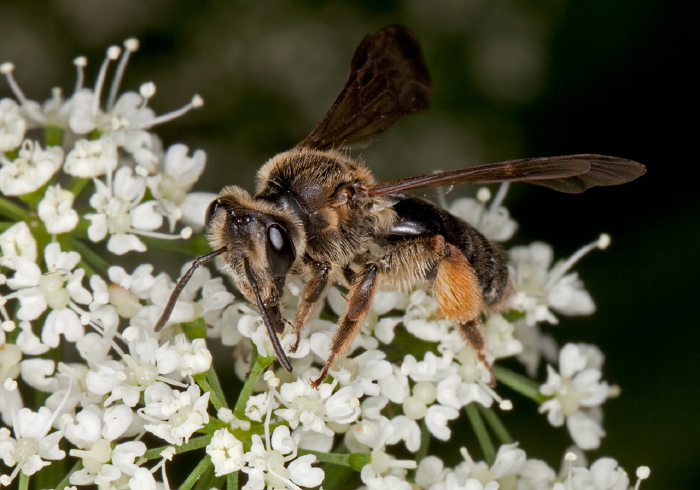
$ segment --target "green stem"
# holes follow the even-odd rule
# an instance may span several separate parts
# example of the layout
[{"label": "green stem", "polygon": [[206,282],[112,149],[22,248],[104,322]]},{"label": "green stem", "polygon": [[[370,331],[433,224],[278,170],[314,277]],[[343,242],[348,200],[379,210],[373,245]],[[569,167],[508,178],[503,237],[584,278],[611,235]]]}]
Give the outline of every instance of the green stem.
[{"label": "green stem", "polygon": [[466,414],[472,426],[483,453],[485,460],[490,467],[495,462],[495,449],[483,420],[480,415],[477,407],[475,406],[478,402],[473,402],[465,406]]},{"label": "green stem", "polygon": [[203,317],[199,317],[194,320],[190,322],[184,322],[180,324],[183,331],[189,340],[193,340],[197,338],[205,339],[207,334],[207,326],[206,322]]},{"label": "green stem", "polygon": [[420,461],[427,456],[430,445],[431,438],[431,434],[426,425],[425,418],[421,422],[421,439],[420,446],[416,454],[416,461]]},{"label": "green stem", "polygon": [[212,464],[209,455],[205,455],[197,466],[193,470],[179,488],[179,490],[187,490],[191,489],[205,472]]},{"label": "green stem", "polygon": [[539,384],[535,381],[511,370],[498,365],[494,365],[493,368],[496,378],[499,382],[509,387],[515,391],[533,400],[538,403],[542,403],[545,399],[539,392]]},{"label": "green stem", "polygon": [[44,139],[47,146],[59,146],[63,143],[64,129],[54,126],[48,126],[44,128]]},{"label": "green stem", "polygon": [[211,442],[211,435],[204,435],[206,436],[197,437],[192,439],[180,446],[167,445],[147,450],[143,457],[146,461],[161,458],[161,452],[170,447],[174,447],[177,454],[203,448]]},{"label": "green stem", "polygon": [[28,490],[29,486],[29,476],[25,475],[22,471],[19,474],[19,479],[18,490]]},{"label": "green stem", "polygon": [[341,466],[348,467],[358,471],[367,464],[371,462],[371,453],[352,453],[348,454],[328,453],[311,450],[299,449],[299,455],[311,454],[316,456],[317,460],[321,462]]},{"label": "green stem", "polygon": [[198,256],[203,255],[211,251],[206,238],[203,234],[199,234],[187,239],[176,238],[174,239],[168,239],[149,237],[139,237],[149,249],[154,248],[156,249],[181,253],[190,256]]},{"label": "green stem", "polygon": [[17,222],[22,221],[29,222],[33,219],[33,215],[25,209],[10,201],[1,197],[0,198],[0,214],[12,220]]},{"label": "green stem", "polygon": [[486,421],[491,428],[493,432],[499,440],[501,444],[510,444],[514,442],[512,437],[494,409],[489,407],[488,408],[480,404],[476,404],[479,410],[481,415]]},{"label": "green stem", "polygon": [[[221,393],[212,387],[206,378],[195,377],[197,383],[204,392],[208,392],[210,396],[210,401],[214,407],[218,410],[221,408],[227,408],[223,397],[223,393]],[[210,370],[214,370],[211,367]]]},{"label": "green stem", "polygon": [[77,471],[83,468],[82,460],[80,458],[70,470],[58,484],[55,488],[55,490],[62,490],[69,485],[70,476]]},{"label": "green stem", "polygon": [[91,182],[91,180],[87,178],[74,177],[67,185],[67,189],[77,198],[81,193],[87,184]]},{"label": "green stem", "polygon": [[348,484],[349,480],[353,477],[353,470],[349,467],[337,466],[330,469],[324,467],[325,475],[323,482],[323,489],[331,489],[350,488]]},{"label": "green stem", "polygon": [[206,380],[212,391],[220,401],[221,406],[215,408],[229,408],[226,399],[225,394],[219,380],[215,369],[213,365],[212,366],[207,373]]},{"label": "green stem", "polygon": [[238,490],[238,477],[239,473],[237,470],[236,472],[228,473],[226,483],[227,481],[227,490]]},{"label": "green stem", "polygon": [[84,268],[94,273],[93,267],[99,271],[106,274],[107,271],[111,265],[108,261],[96,253],[83,242],[79,240],[69,236],[67,243],[70,248],[80,254]]},{"label": "green stem", "polygon": [[239,419],[243,419],[247,402],[252,393],[259,378],[266,368],[274,361],[275,357],[264,357],[257,355],[257,351],[253,351],[255,362],[250,372],[240,393],[234,409],[234,415]]},{"label": "green stem", "polygon": [[299,455],[311,454],[316,456],[317,460],[321,462],[342,466],[350,467],[350,460],[351,454],[345,454],[327,453],[318,451],[299,449]]},{"label": "green stem", "polygon": [[203,490],[220,489],[225,480],[225,477],[219,477],[215,476],[214,471],[213,465],[210,465],[205,471],[199,478],[194,487],[194,490]]}]

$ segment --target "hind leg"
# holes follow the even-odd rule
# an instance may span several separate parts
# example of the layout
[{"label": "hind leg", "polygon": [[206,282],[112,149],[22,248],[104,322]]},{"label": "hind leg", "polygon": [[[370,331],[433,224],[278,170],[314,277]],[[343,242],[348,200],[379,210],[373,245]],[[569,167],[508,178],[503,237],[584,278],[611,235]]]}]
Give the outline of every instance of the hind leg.
[{"label": "hind leg", "polygon": [[483,295],[475,271],[462,252],[451,244],[445,242],[445,248],[442,259],[437,266],[436,277],[433,286],[433,294],[438,301],[439,315],[456,323],[461,335],[470,346],[476,351],[478,358],[491,372],[491,384],[495,384],[495,378],[490,364],[485,357],[486,347],[486,341],[481,317],[484,306]]}]

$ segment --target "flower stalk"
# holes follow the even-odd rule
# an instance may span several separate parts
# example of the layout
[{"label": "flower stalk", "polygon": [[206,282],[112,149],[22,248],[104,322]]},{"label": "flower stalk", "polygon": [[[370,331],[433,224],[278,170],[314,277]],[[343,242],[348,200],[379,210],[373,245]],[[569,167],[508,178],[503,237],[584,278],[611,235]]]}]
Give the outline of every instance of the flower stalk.
[{"label": "flower stalk", "polygon": [[474,431],[487,464],[491,465],[495,462],[496,456],[496,451],[493,443],[479,411],[475,404],[471,403],[465,407],[465,412],[470,423]]}]

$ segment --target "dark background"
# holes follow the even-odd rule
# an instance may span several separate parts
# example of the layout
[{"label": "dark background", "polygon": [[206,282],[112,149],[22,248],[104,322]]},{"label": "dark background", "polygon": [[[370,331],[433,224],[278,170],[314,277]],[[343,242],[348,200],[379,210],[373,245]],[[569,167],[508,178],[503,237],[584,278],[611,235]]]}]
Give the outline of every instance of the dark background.
[{"label": "dark background", "polygon": [[[589,318],[563,319],[554,333],[558,340],[597,343],[606,354],[605,379],[621,386],[622,396],[604,405],[607,436],[590,458],[611,455],[633,476],[637,465],[651,466],[651,476],[642,489],[700,488],[700,466],[697,459],[699,390],[697,360],[700,335],[697,325],[698,209],[695,154],[690,155],[690,143],[696,135],[697,78],[689,72],[697,62],[697,3],[679,5],[661,0],[553,1],[484,0],[355,2],[291,1],[269,2],[217,1],[78,1],[26,2],[0,1],[0,61],[14,61],[16,77],[28,98],[44,101],[55,84],[71,94],[74,81],[73,57],[87,55],[90,86],[107,47],[133,35],[141,40],[141,50],[133,57],[122,88],[135,91],[142,82],[155,81],[158,91],[150,105],[161,113],[177,108],[198,92],[206,99],[204,108],[155,130],[168,145],[179,141],[208,152],[207,170],[197,189],[215,192],[226,182],[251,188],[255,170],[269,157],[290,147],[306,135],[328,107],[343,84],[351,54],[363,36],[389,24],[402,23],[412,28],[421,40],[435,83],[434,103],[428,113],[402,121],[363,154],[380,180],[512,158],[591,152],[626,157],[646,164],[649,173],[638,181],[618,188],[596,189],[575,197],[525,185],[515,186],[506,200],[521,229],[511,243],[550,242],[560,258],[607,231],[613,238],[610,249],[590,255],[576,268],[597,302],[598,312]],[[556,468],[569,440],[564,431],[551,428],[538,417],[534,423],[516,419],[506,421],[530,457],[543,458]],[[6,84],[0,81],[0,96],[10,95]],[[474,191],[458,188],[449,198]]]}]

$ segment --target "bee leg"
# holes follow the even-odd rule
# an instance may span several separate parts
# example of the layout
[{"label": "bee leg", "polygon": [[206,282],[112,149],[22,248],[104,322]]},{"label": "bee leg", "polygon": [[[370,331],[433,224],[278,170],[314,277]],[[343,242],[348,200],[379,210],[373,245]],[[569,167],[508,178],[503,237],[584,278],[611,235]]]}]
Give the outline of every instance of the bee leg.
[{"label": "bee leg", "polygon": [[329,284],[331,268],[330,264],[323,262],[315,262],[310,263],[314,276],[307,284],[304,290],[301,301],[297,309],[295,316],[294,329],[296,336],[295,342],[291,348],[291,352],[296,352],[300,342],[301,331],[313,312],[315,306],[326,290]]},{"label": "bee leg", "polygon": [[[483,294],[475,270],[461,251],[450,243],[444,242],[442,258],[437,266],[435,279],[433,285],[433,293],[438,301],[438,315],[455,322],[463,338],[476,352],[479,360],[491,371],[491,383],[495,383],[495,379],[490,362],[485,358],[486,346],[485,336],[481,316],[484,306]],[[434,246],[440,246],[440,237],[434,237]]]},{"label": "bee leg", "polygon": [[494,387],[496,386],[496,380],[492,365],[486,358],[485,355],[486,347],[483,323],[480,317],[467,322],[462,322],[457,325],[462,336],[472,348],[476,351],[478,358],[486,367],[489,371],[490,375],[489,386]]},{"label": "bee leg", "polygon": [[331,342],[331,352],[324,366],[318,379],[311,383],[317,388],[327,376],[335,358],[343,355],[347,350],[359,331],[362,318],[369,312],[376,289],[377,281],[380,270],[380,265],[376,263],[370,263],[365,266],[358,276],[349,293],[347,309],[340,320]]}]

